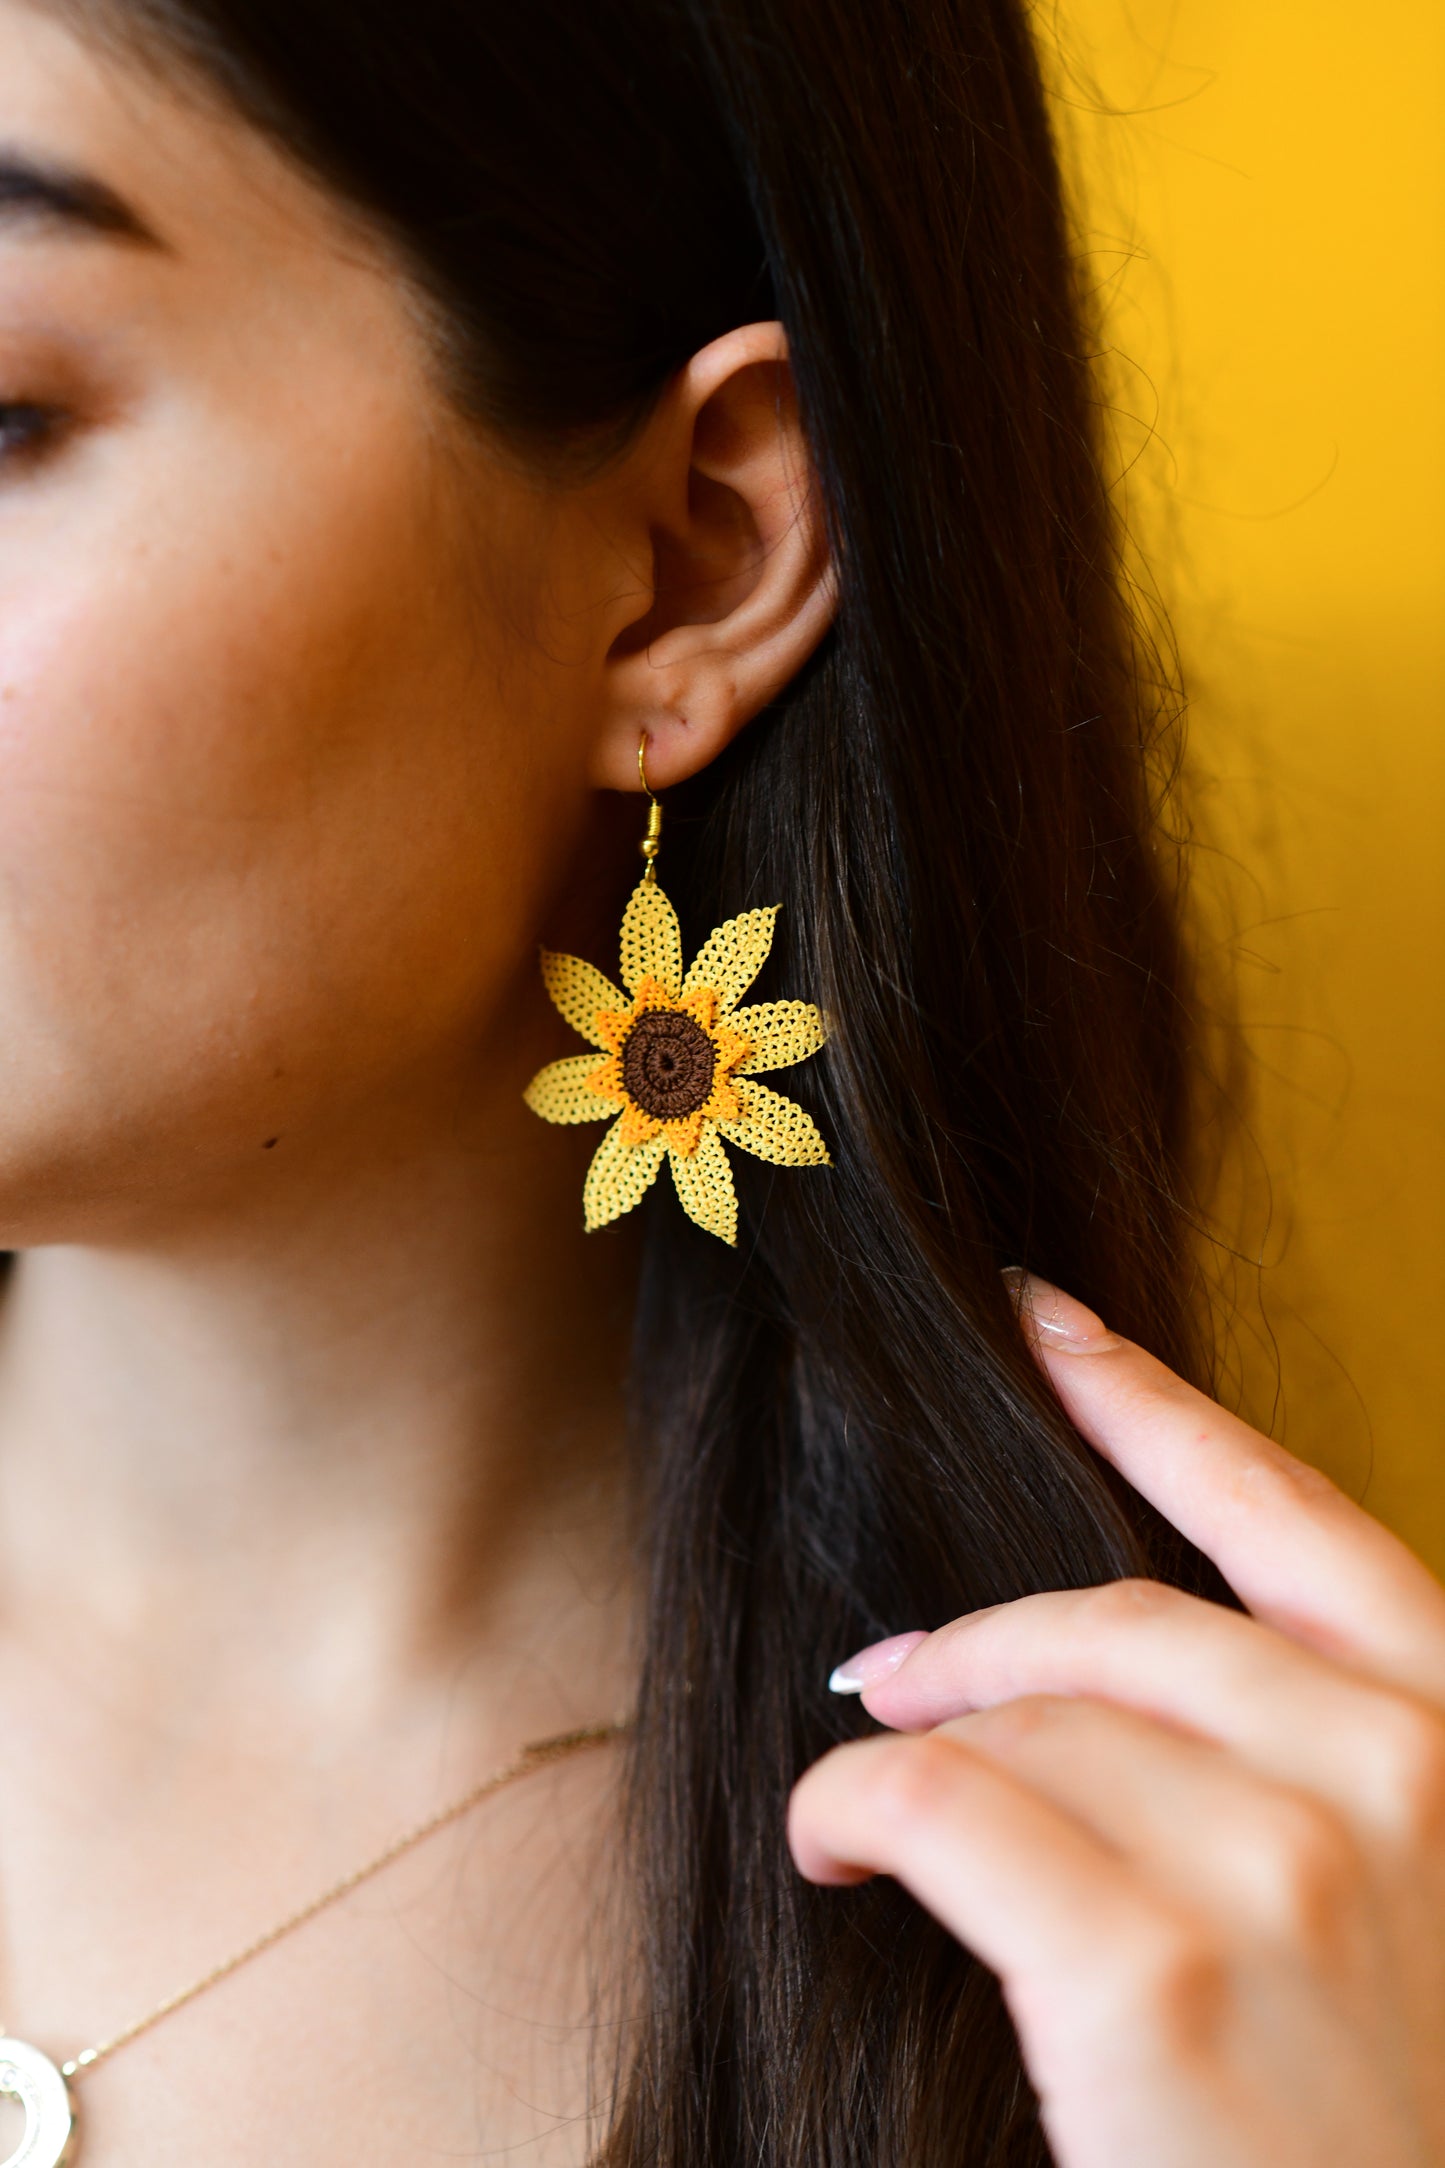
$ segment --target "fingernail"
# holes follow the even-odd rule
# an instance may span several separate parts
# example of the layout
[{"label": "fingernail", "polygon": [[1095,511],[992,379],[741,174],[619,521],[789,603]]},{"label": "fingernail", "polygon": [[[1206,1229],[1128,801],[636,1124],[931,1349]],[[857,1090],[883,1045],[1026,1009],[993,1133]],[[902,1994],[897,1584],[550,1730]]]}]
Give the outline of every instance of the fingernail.
[{"label": "fingernail", "polygon": [[1102,1352],[1120,1345],[1119,1337],[1108,1330],[1099,1317],[1080,1302],[1048,1282],[1014,1267],[1007,1267],[1002,1275],[1011,1289],[1021,1320],[1042,1348],[1074,1353]]},{"label": "fingernail", "polygon": [[858,1694],[893,1673],[913,1650],[929,1637],[925,1631],[914,1631],[889,1638],[867,1647],[836,1668],[829,1678],[828,1685],[831,1692],[842,1695]]}]

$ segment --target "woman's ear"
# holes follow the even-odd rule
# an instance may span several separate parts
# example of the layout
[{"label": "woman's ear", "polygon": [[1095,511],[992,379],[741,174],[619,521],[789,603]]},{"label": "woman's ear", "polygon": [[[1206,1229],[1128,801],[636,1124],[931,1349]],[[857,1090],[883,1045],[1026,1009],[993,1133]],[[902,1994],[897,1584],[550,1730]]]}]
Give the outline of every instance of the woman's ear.
[{"label": "woman's ear", "polygon": [[701,350],[672,380],[638,447],[639,510],[646,524],[651,576],[636,615],[612,641],[603,669],[603,713],[594,751],[593,782],[604,789],[638,790],[638,747],[645,734],[648,783],[660,790],[704,768],[803,666],[826,632],[835,611],[835,592],[819,497],[800,423],[783,326],[774,322],[740,327]]}]

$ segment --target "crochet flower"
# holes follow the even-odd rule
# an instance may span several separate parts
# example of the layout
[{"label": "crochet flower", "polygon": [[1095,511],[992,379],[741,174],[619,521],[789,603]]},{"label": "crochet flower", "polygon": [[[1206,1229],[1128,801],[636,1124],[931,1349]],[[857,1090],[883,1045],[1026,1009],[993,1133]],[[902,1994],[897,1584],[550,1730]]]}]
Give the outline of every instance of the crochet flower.
[{"label": "crochet flower", "polygon": [[583,1191],[586,1226],[594,1230],[634,1209],[668,1158],[679,1201],[697,1224],[731,1244],[736,1243],[737,1203],[724,1138],[768,1162],[790,1166],[830,1164],[825,1140],[802,1107],[753,1079],[758,1075],[798,1063],[821,1047],[827,1034],[818,1008],[796,1000],[737,1006],[769,955],[778,907],[748,911],[716,928],[684,977],[678,916],[660,887],[644,878],[629,899],[621,930],[621,973],[626,996],[585,960],[543,951],[542,969],[549,996],[568,1023],[606,1057],[587,1054],[552,1062],[534,1077],[524,1096],[535,1113],[556,1124],[614,1118],[592,1161]]}]

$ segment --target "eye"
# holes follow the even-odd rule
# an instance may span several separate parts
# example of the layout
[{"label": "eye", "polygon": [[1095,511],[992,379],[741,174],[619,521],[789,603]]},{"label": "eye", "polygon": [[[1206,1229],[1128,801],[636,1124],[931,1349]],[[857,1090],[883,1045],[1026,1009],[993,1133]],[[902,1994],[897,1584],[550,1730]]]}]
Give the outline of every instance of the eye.
[{"label": "eye", "polygon": [[0,401],[0,465],[11,459],[34,454],[44,449],[58,430],[63,418],[59,410],[36,403]]}]

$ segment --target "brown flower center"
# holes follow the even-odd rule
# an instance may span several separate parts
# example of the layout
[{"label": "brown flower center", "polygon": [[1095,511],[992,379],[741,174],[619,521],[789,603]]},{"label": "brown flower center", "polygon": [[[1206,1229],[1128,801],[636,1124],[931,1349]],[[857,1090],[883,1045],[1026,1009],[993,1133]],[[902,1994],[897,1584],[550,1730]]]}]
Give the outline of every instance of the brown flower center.
[{"label": "brown flower center", "polygon": [[711,1092],[716,1063],[715,1043],[691,1016],[674,1011],[648,1009],[631,1026],[620,1052],[622,1080],[630,1099],[647,1114],[658,1120],[681,1119],[704,1106]]}]

